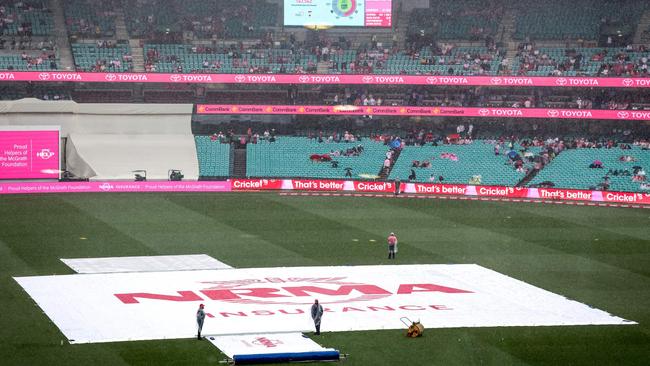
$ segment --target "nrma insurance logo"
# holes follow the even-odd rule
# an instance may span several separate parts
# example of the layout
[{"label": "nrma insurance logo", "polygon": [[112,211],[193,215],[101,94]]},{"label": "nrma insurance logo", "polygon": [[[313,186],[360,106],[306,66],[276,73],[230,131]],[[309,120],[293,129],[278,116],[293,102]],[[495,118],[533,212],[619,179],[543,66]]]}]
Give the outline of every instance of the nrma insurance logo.
[{"label": "nrma insurance logo", "polygon": [[40,158],[44,160],[48,160],[56,154],[49,149],[45,148],[42,149],[42,150],[36,153],[36,155]]},{"label": "nrma insurance logo", "polygon": [[312,298],[316,296],[325,304],[338,304],[371,301],[382,299],[394,296],[407,296],[415,293],[432,292],[455,294],[473,292],[467,290],[430,283],[405,283],[393,286],[348,281],[346,277],[323,277],[319,278],[266,278],[199,282],[205,287],[198,291],[186,289],[176,289],[172,292],[164,293],[139,292],[131,293],[115,293],[115,297],[125,304],[135,304],[145,301],[155,300],[181,302],[193,302],[216,301],[228,303],[263,305],[307,305],[312,303]]}]

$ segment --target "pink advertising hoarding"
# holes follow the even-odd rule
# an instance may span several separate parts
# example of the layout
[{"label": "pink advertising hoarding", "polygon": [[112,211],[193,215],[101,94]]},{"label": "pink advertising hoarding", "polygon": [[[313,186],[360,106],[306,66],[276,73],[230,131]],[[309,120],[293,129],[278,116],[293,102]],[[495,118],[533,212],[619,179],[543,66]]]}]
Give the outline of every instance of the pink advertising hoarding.
[{"label": "pink advertising hoarding", "polygon": [[432,116],[520,118],[571,119],[631,120],[650,120],[650,111],[618,110],[553,109],[531,108],[495,108],[489,107],[485,108],[467,107],[421,107],[399,106],[324,106],[306,105],[301,106],[291,105],[207,105],[199,104],[197,108],[197,114],[217,114],[230,115],[263,114],[332,115],[374,115],[407,116]]},{"label": "pink advertising hoarding", "polygon": [[629,77],[631,78],[617,77],[606,78],[598,77],[537,77],[515,76],[451,76],[429,75],[386,75],[374,74],[370,75],[356,74],[239,74],[193,73],[183,74],[161,73],[103,73],[81,72],[51,71],[38,72],[32,71],[2,71],[0,75],[0,82],[30,81],[39,82],[97,82],[120,83],[182,83],[205,84],[331,84],[406,85],[456,86],[536,87],[541,86],[551,87],[606,88],[650,88],[650,78]]},{"label": "pink advertising hoarding", "polygon": [[227,181],[152,181],[141,182],[121,181],[104,181],[102,182],[33,182],[0,183],[0,194],[25,194],[48,193],[107,193],[130,192],[226,192],[231,190],[231,184]]},{"label": "pink advertising hoarding", "polygon": [[[354,181],[319,179],[234,179],[226,181],[189,181],[185,182],[161,181],[134,182],[122,181],[84,182],[48,182],[40,183],[34,182],[0,183],[0,195],[7,194],[77,193],[160,192],[215,192],[246,191],[293,191],[375,193],[379,193],[392,195],[396,188],[394,182]],[[537,188],[494,186],[479,186],[460,184],[411,183],[405,182],[400,185],[400,192],[410,194],[442,196],[479,197],[499,199],[557,201],[577,201],[607,204],[610,203],[628,205],[650,206],[650,192],[643,193],[581,190],[554,188]]]},{"label": "pink advertising hoarding", "polygon": [[59,164],[60,160],[59,151],[59,129],[54,130],[0,130],[0,179],[59,179]]}]

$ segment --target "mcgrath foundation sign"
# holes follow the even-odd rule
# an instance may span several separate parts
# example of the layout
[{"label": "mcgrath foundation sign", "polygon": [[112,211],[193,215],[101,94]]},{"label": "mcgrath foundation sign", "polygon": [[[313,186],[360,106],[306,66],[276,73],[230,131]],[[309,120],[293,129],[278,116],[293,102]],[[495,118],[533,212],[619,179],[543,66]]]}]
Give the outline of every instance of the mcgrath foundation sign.
[{"label": "mcgrath foundation sign", "polygon": [[309,313],[314,299],[318,299],[325,309],[321,330],[327,332],[403,328],[400,317],[419,319],[428,328],[462,327],[615,324],[630,324],[634,323],[479,266],[471,265],[428,265],[274,268],[107,274],[86,274],[15,278],[72,343],[100,342],[193,337],[196,333],[195,312],[200,304],[205,304],[206,318],[202,334],[211,335],[299,331],[311,331],[313,326]]}]

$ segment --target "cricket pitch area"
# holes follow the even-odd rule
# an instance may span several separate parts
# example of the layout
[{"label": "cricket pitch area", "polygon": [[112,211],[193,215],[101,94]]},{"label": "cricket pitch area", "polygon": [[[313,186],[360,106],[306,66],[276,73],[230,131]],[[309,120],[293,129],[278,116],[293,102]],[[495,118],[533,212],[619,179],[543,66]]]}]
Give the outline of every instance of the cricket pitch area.
[{"label": "cricket pitch area", "polygon": [[623,325],[636,323],[542,289],[475,264],[432,265],[392,265],[262,268],[85,274],[21,277],[14,278],[44,311],[71,343],[83,343],[190,338],[196,335],[195,312],[199,304],[205,304],[207,316],[203,330],[203,335],[213,335],[301,331],[313,331],[309,310],[315,298],[325,307],[322,326],[324,332],[404,329],[401,317],[418,320],[428,328],[597,325]]}]

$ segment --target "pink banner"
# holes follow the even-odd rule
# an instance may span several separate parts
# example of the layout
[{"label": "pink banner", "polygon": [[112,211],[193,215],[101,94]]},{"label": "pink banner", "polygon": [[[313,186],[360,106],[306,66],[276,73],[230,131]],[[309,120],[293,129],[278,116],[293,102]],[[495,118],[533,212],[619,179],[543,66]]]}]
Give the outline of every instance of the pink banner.
[{"label": "pink banner", "polygon": [[111,192],[226,192],[231,190],[231,184],[227,181],[154,181],[140,182],[116,181],[105,181],[103,182],[30,182],[0,183],[0,194],[21,194],[44,193],[70,193]]},{"label": "pink banner", "polygon": [[187,83],[210,84],[226,83],[235,84],[361,84],[384,85],[452,85],[525,87],[536,86],[569,87],[650,88],[650,78],[619,78],[573,77],[535,77],[513,76],[444,76],[422,75],[373,75],[339,74],[199,74],[141,73],[106,73],[51,71],[38,72],[2,71],[0,75],[0,82],[26,81],[45,82],[99,82],[122,83]]},{"label": "pink banner", "polygon": [[232,179],[230,182],[232,191],[242,191],[251,190],[255,191],[260,190],[276,190],[283,189],[283,180],[269,179]]},{"label": "pink banner", "polygon": [[42,131],[34,130],[4,130],[0,132],[0,179],[58,179],[60,170],[59,165],[59,130],[46,130]]},{"label": "pink banner", "polygon": [[632,120],[650,120],[650,111],[614,110],[555,109],[525,108],[492,108],[458,107],[423,107],[389,106],[321,106],[267,105],[202,105],[197,105],[197,114],[221,114],[225,115],[250,114],[286,114],[309,115],[380,115],[403,116],[441,116],[519,118],[574,119]]},{"label": "pink banner", "polygon": [[[99,192],[216,192],[278,190],[347,192],[392,193],[396,190],[394,182],[349,181],[343,180],[309,179],[233,179],[228,181],[188,181],[184,182],[160,181],[137,182],[117,181],[91,182],[30,182],[0,183],[0,194],[74,193]],[[405,183],[401,184],[400,191],[404,193],[434,195],[471,196],[501,198],[532,199],[567,201],[580,201],[608,203],[650,205],[650,193],[615,192],[549,188],[532,188],[454,184]]]},{"label": "pink banner", "polygon": [[493,197],[498,198],[520,198],[565,201],[579,201],[636,204],[650,205],[650,193],[615,192],[549,188],[501,187],[503,186],[479,186],[454,184],[403,183],[400,191],[407,193],[441,195],[468,196]]}]

